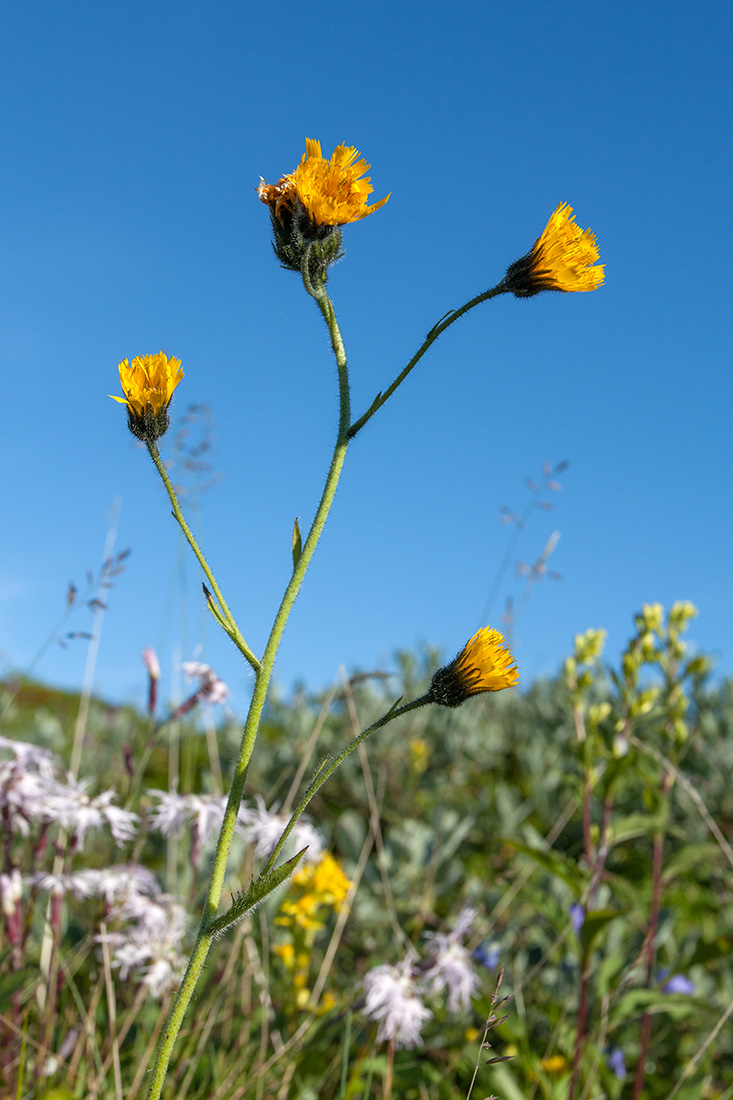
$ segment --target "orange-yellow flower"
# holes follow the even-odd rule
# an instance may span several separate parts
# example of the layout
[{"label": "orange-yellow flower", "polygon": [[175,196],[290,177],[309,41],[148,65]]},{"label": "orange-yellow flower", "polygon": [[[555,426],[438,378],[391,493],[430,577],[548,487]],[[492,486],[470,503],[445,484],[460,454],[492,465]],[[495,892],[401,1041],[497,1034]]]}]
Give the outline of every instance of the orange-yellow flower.
[{"label": "orange-yellow flower", "polygon": [[297,199],[312,223],[321,226],[339,226],[362,219],[388,202],[389,195],[372,205],[367,205],[367,198],[374,191],[369,178],[363,174],[371,167],[359,154],[357,149],[343,144],[337,146],[329,161],[323,157],[320,142],[306,137],[306,153],[294,172],[283,177],[275,185],[267,185],[263,179],[258,189],[260,200],[268,204],[277,217],[281,217],[283,207],[292,211]]},{"label": "orange-yellow flower", "polygon": [[168,427],[168,409],[174,390],[184,376],[179,358],[169,358],[161,351],[157,354],[135,357],[130,365],[127,359],[119,363],[120,380],[125,397],[110,396],[116,401],[127,406],[130,428],[137,437],[150,442],[160,437]]},{"label": "orange-yellow flower", "polygon": [[575,223],[572,208],[563,203],[559,205],[550,218],[542,234],[528,254],[510,266],[506,279],[507,289],[512,291],[517,297],[528,297],[545,290],[569,292],[592,291],[604,282],[604,265],[598,265],[599,253],[595,236],[589,229],[583,230]]},{"label": "orange-yellow flower", "polygon": [[452,662],[436,672],[432,679],[428,694],[431,701],[447,707],[458,707],[468,698],[479,693],[498,691],[515,685],[519,677],[518,669],[501,633],[487,626],[476,633]]}]

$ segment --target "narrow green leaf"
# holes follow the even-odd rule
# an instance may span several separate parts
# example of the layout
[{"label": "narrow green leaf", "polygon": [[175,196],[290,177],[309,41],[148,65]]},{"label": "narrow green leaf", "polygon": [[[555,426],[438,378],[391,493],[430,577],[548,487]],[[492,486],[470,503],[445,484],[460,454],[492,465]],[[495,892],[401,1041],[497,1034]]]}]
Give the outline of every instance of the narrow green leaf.
[{"label": "narrow green leaf", "polygon": [[659,832],[667,833],[680,831],[674,829],[670,826],[669,815],[666,810],[659,814],[637,813],[631,814],[614,823],[609,829],[608,836],[609,847],[611,847],[637,837],[647,836]]},{"label": "narrow green leaf", "polygon": [[691,871],[709,870],[709,865],[717,860],[721,854],[719,844],[712,842],[704,842],[685,846],[665,861],[664,870],[664,879],[670,881]]},{"label": "narrow green leaf", "polygon": [[296,567],[301,556],[302,550],[302,542],[298,518],[296,516],[294,523],[292,535],[292,547],[293,567]]},{"label": "narrow green leaf", "polygon": [[593,910],[586,913],[580,934],[580,938],[583,952],[586,957],[590,951],[594,941],[601,931],[614,919],[624,915],[625,911],[614,909],[606,909],[602,910]]},{"label": "narrow green leaf", "polygon": [[247,890],[237,897],[227,912],[209,924],[205,931],[214,938],[219,938],[254,910],[288,878],[295,871],[307,848],[303,848],[294,856],[279,866],[253,880]]},{"label": "narrow green leaf", "polygon": [[614,1024],[618,1021],[627,1020],[641,1015],[646,1011],[653,1013],[667,1013],[673,1018],[680,1019],[691,1014],[711,1009],[710,1005],[700,999],[683,994],[665,994],[659,989],[636,989],[622,995],[616,1003],[611,1017]]}]

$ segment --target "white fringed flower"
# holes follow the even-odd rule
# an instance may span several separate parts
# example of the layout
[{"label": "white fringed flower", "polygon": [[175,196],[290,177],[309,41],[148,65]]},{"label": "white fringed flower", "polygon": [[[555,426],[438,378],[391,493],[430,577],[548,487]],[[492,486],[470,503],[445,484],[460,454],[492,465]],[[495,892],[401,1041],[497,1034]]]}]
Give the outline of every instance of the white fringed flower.
[{"label": "white fringed flower", "polygon": [[[289,816],[267,809],[261,796],[256,796],[257,808],[241,806],[238,816],[238,825],[247,842],[254,845],[256,857],[264,859],[270,855],[288,822]],[[289,839],[289,854],[307,847],[304,859],[307,863],[317,863],[323,854],[323,841],[318,831],[307,818],[301,817],[294,827]]]},{"label": "white fringed flower", "polygon": [[425,982],[429,984],[431,992],[436,995],[447,991],[446,1005],[450,1012],[465,1011],[470,1008],[472,996],[477,992],[480,986],[480,980],[472,968],[470,954],[460,941],[470,933],[477,912],[469,907],[464,907],[459,914],[451,933],[428,933],[427,938],[430,964],[424,975]]},{"label": "white fringed flower", "polygon": [[57,764],[51,753],[30,743],[0,737],[0,810],[11,831],[27,837],[32,823],[52,820],[49,813],[48,800],[58,787],[56,778]]},{"label": "white fringed flower", "polygon": [[409,1048],[415,1047],[420,1041],[420,1032],[423,1025],[432,1015],[419,996],[413,975],[413,960],[408,956],[399,966],[380,965],[369,971],[364,978],[365,997],[365,1016],[379,1024],[377,1042],[392,1040],[398,1046]]},{"label": "white fringed flower", "polygon": [[87,792],[91,780],[78,781],[70,779],[64,784],[58,784],[48,798],[47,816],[72,834],[79,849],[82,849],[87,831],[107,826],[119,846],[135,838],[138,815],[114,805],[115,792],[111,789],[91,797]]},{"label": "white fringed flower", "polygon": [[194,821],[199,840],[203,844],[216,839],[220,829],[227,801],[225,797],[213,795],[180,794],[163,790],[149,789],[148,794],[159,802],[152,810],[150,817],[150,827],[164,835],[172,833],[180,835],[190,823]]},{"label": "white fringed flower", "polygon": [[199,680],[198,699],[211,705],[219,705],[224,706],[231,693],[225,682],[219,678],[213,669],[207,664],[196,661],[183,662],[182,669],[189,680]]},{"label": "white fringed flower", "polygon": [[180,951],[187,927],[186,910],[172,897],[159,893],[155,899],[136,892],[113,910],[112,916],[129,925],[121,931],[107,933],[105,939],[112,949],[112,964],[119,969],[122,980],[133,974],[149,987],[152,996],[157,999],[180,983],[187,959]]}]

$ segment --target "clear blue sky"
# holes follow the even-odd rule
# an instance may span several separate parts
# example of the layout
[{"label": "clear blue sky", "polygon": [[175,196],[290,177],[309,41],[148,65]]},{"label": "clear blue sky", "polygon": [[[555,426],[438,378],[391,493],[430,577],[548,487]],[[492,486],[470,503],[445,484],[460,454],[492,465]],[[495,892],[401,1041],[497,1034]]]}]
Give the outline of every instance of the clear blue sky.
[{"label": "clear blue sky", "polygon": [[[119,405],[118,360],[162,348],[182,359],[186,376],[173,401],[176,416],[190,403],[207,403],[213,415],[218,483],[202,497],[195,525],[247,640],[260,653],[289,570],[292,519],[306,525],[317,501],[336,426],[336,379],[324,325],[295,275],[281,270],[271,254],[268,214],[254,192],[260,175],[271,182],[297,165],[307,137],[356,145],[371,164],[376,198],[393,193],[386,208],[344,231],[346,256],[328,282],[349,354],[356,411],[390,382],[438,318],[493,283],[530,247],[558,202],[567,201],[598,237],[607,284],[592,294],[545,294],[526,302],[505,296],[474,311],[447,333],[351,449],[334,511],[287,632],[276,673],[281,686],[329,684],[338,667],[392,667],[393,650],[429,642],[451,655],[478,626],[511,531],[499,522],[501,505],[522,508],[543,462],[569,461],[554,512],[535,514],[511,561],[536,559],[554,529],[562,533],[549,565],[564,578],[536,585],[514,630],[524,680],[557,670],[577,631],[604,625],[611,658],[619,653],[641,602],[692,599],[701,610],[691,633],[727,674],[733,673],[731,555],[731,64],[732,7],[722,2],[437,2],[356,5],[137,0],[54,4],[29,0],[3,11],[0,347],[5,396],[2,447],[4,533],[0,546],[0,651],[3,670],[23,668],[62,610],[67,584],[99,566],[112,501],[121,498],[117,548],[132,547],[128,568],[109,597],[96,688],[111,699],[143,700],[142,646],[157,646],[165,666],[191,656],[197,643],[234,690],[237,710],[247,705],[248,669],[201,611],[199,570],[185,554],[151,462],[127,431]],[[36,673],[58,684],[80,685],[86,648],[79,642],[47,652]],[[88,630],[92,618],[84,611],[68,627]],[[501,591],[522,597],[510,571]]]}]

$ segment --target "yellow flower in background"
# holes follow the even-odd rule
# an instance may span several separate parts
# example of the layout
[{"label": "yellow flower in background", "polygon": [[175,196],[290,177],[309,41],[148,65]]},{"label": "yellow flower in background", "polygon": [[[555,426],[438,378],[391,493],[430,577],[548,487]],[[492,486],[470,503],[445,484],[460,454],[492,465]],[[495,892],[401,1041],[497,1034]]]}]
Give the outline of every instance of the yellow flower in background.
[{"label": "yellow flower in background", "polygon": [[583,230],[575,223],[572,208],[562,202],[551,216],[542,234],[528,254],[510,266],[506,278],[507,288],[518,297],[530,297],[544,290],[570,292],[592,291],[604,282],[604,265],[596,265],[599,255],[595,236],[589,229]]},{"label": "yellow flower in background", "polygon": [[317,931],[323,927],[322,908],[327,907],[339,911],[351,885],[336,859],[328,853],[324,853],[319,861],[299,868],[292,877],[289,891],[280,908],[280,914],[276,919],[276,923],[282,926],[296,926],[304,930]]},{"label": "yellow flower in background", "polygon": [[551,1075],[559,1075],[569,1070],[569,1066],[567,1060],[561,1055],[555,1055],[541,1059],[541,1068]]},{"label": "yellow flower in background", "polygon": [[411,739],[408,744],[408,753],[409,769],[412,774],[421,774],[428,766],[430,752],[428,744],[421,738],[417,737]]},{"label": "yellow flower in background", "polygon": [[156,354],[140,356],[133,359],[131,364],[126,359],[119,363],[119,374],[124,397],[109,395],[113,399],[127,406],[130,428],[137,437],[148,442],[156,441],[167,429],[169,424],[168,407],[175,389],[184,376],[180,359],[173,357],[169,358],[161,351]]},{"label": "yellow flower in background", "polygon": [[325,852],[318,862],[298,869],[292,877],[292,885],[296,887],[302,887],[313,896],[317,904],[324,904],[338,909],[346,896],[351,885],[350,881],[343,872],[339,863],[330,853]]},{"label": "yellow flower in background", "polygon": [[496,691],[513,686],[518,682],[519,673],[512,654],[504,642],[503,635],[489,626],[478,631],[450,664],[438,670],[433,677],[428,694],[432,702],[449,707],[459,706],[468,698],[479,693]]},{"label": "yellow flower in background", "polygon": [[364,175],[371,167],[359,154],[357,149],[343,144],[337,146],[329,161],[323,157],[320,142],[306,137],[306,153],[294,172],[281,178],[276,185],[267,185],[263,180],[258,189],[260,199],[271,207],[276,216],[280,219],[283,206],[291,211],[297,198],[311,222],[320,226],[340,226],[362,219],[388,202],[389,195],[372,205],[367,205],[367,200],[373,189],[369,177]]}]

